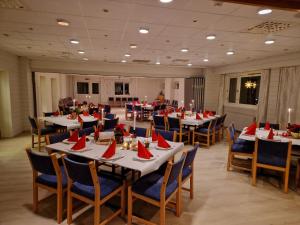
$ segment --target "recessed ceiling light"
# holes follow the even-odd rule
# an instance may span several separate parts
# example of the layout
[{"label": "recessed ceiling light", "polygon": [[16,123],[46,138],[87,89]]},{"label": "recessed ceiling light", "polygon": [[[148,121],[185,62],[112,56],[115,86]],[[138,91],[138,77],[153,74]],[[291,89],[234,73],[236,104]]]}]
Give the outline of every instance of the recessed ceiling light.
[{"label": "recessed ceiling light", "polygon": [[236,53],[233,51],[227,51],[226,54],[229,55],[234,55]]},{"label": "recessed ceiling light", "polygon": [[79,40],[75,39],[70,39],[70,43],[73,44],[79,44],[80,43]]},{"label": "recessed ceiling light", "polygon": [[190,66],[188,67],[192,66],[192,63],[188,63],[187,66]]},{"label": "recessed ceiling light", "polygon": [[160,0],[161,3],[169,3],[173,1],[174,0]]},{"label": "recessed ceiling light", "polygon": [[205,62],[206,62],[210,61],[206,58],[202,60]]},{"label": "recessed ceiling light", "polygon": [[144,34],[148,34],[149,33],[149,29],[148,28],[144,28],[142,26],[139,30],[139,33]]},{"label": "recessed ceiling light", "polygon": [[260,9],[257,13],[260,15],[266,15],[272,13],[272,9],[266,8],[262,9]]},{"label": "recessed ceiling light", "polygon": [[132,54],[127,53],[123,56],[128,57],[132,56],[130,55]]},{"label": "recessed ceiling light", "polygon": [[187,48],[182,48],[181,51],[182,52],[186,53],[187,52],[190,50]]},{"label": "recessed ceiling light", "polygon": [[85,51],[81,50],[78,50],[78,53],[81,54],[85,54]]},{"label": "recessed ceiling light", "polygon": [[130,48],[133,49],[137,48],[137,45],[135,44],[130,44]]},{"label": "recessed ceiling light", "polygon": [[83,58],[84,61],[88,61],[88,58]]},{"label": "recessed ceiling light", "polygon": [[70,22],[64,19],[57,19],[57,24],[61,26],[69,26],[70,24]]},{"label": "recessed ceiling light", "polygon": [[268,45],[271,45],[272,44],[276,42],[273,40],[266,40],[264,43]]},{"label": "recessed ceiling light", "polygon": [[124,63],[128,62],[125,60],[120,61],[123,63]]},{"label": "recessed ceiling light", "polygon": [[216,37],[216,35],[207,35],[206,38],[208,40],[214,40]]},{"label": "recessed ceiling light", "polygon": [[161,64],[158,60],[156,63],[156,65],[160,65]]}]

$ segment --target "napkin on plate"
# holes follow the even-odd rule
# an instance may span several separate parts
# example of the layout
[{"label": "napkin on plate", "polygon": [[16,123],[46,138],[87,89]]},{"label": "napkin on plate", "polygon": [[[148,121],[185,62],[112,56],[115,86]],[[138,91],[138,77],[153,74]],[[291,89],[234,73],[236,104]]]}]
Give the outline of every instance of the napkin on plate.
[{"label": "napkin on plate", "polygon": [[266,130],[270,130],[270,123],[267,121],[265,124],[264,130],[265,129]]},{"label": "napkin on plate", "polygon": [[149,159],[152,157],[153,157],[153,156],[147,148],[139,141],[138,142],[138,157],[142,158]]},{"label": "napkin on plate", "polygon": [[85,111],[83,111],[83,115],[85,116],[89,116],[89,113]]},{"label": "napkin on plate", "polygon": [[176,112],[181,112],[182,108],[182,107],[178,108],[177,107]]},{"label": "napkin on plate", "polygon": [[214,113],[210,111],[208,113],[209,116],[214,116]]},{"label": "napkin on plate", "polygon": [[250,135],[255,135],[256,131],[256,123],[254,122],[249,126],[247,128],[245,134]]},{"label": "napkin on plate", "polygon": [[77,151],[75,150],[80,150],[84,148],[85,148],[86,144],[86,137],[84,134],[74,145],[71,149]]},{"label": "napkin on plate", "polygon": [[158,135],[158,147],[165,148],[166,148],[166,149],[171,147],[165,139],[159,134]]},{"label": "napkin on plate", "polygon": [[95,112],[94,111],[93,116],[94,118],[102,120],[101,119],[101,115],[99,113]]},{"label": "napkin on plate", "polygon": [[116,142],[115,139],[103,154],[102,157],[108,159],[115,155],[116,151]]},{"label": "napkin on plate", "polygon": [[154,142],[158,140],[157,136],[154,129],[153,131],[152,129],[152,142]]},{"label": "napkin on plate", "polygon": [[75,130],[72,134],[68,139],[68,141],[73,142],[77,142],[78,140],[78,130]]},{"label": "napkin on plate", "polygon": [[208,113],[207,112],[203,112],[203,118],[208,118]]},{"label": "napkin on plate", "polygon": [[58,110],[55,112],[53,112],[53,116],[59,116],[60,114]]},{"label": "napkin on plate", "polygon": [[196,113],[196,120],[201,120],[202,119],[199,113]]},{"label": "napkin on plate", "polygon": [[274,139],[274,134],[273,129],[270,129],[270,131],[267,137],[267,139],[272,140]]},{"label": "napkin on plate", "polygon": [[81,119],[80,115],[78,115],[78,122],[81,123],[83,122],[82,117]]}]

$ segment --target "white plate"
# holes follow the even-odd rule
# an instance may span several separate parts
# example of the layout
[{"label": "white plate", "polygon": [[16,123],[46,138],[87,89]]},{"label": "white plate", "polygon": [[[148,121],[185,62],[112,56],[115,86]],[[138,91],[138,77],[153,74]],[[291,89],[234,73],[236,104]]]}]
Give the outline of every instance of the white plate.
[{"label": "white plate", "polygon": [[113,161],[124,157],[124,155],[120,153],[116,153],[115,155],[110,158],[108,158],[100,157],[99,160],[108,161]]},{"label": "white plate", "polygon": [[141,161],[151,161],[156,159],[158,157],[154,156],[149,159],[141,158],[136,155],[136,156],[133,157],[134,160]]},{"label": "white plate", "polygon": [[154,147],[158,150],[168,150],[172,149],[172,146],[168,148],[164,148],[157,146]]},{"label": "white plate", "polygon": [[63,143],[68,144],[75,144],[76,142],[77,141],[73,142],[74,141],[68,141],[68,139],[66,139],[62,141]]}]

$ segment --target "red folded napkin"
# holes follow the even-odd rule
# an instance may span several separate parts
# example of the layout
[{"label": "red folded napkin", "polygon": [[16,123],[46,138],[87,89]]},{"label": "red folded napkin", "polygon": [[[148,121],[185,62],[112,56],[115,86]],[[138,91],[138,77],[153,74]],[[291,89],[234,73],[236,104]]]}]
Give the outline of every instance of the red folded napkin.
[{"label": "red folded napkin", "polygon": [[196,120],[201,120],[202,119],[199,113],[197,113],[196,116]]},{"label": "red folded napkin", "polygon": [[85,148],[86,144],[86,137],[84,134],[74,145],[71,149],[74,150],[80,150],[84,148]]},{"label": "red folded napkin", "polygon": [[85,111],[83,111],[83,115],[85,116],[89,116],[89,113]]},{"label": "red folded napkin", "polygon": [[94,112],[93,115],[93,117],[97,119],[101,119],[101,115],[98,113]]},{"label": "red folded napkin", "polygon": [[94,139],[97,140],[98,140],[100,135],[100,131],[99,128],[97,128],[94,133]]},{"label": "red folded napkin", "polygon": [[208,113],[207,112],[203,112],[203,118],[208,118]]},{"label": "red folded napkin", "polygon": [[68,139],[68,141],[73,142],[77,142],[78,140],[78,130],[75,130],[72,134]]},{"label": "red folded napkin", "polygon": [[210,111],[208,113],[209,116],[214,116],[214,113]]},{"label": "red folded napkin", "polygon": [[249,126],[248,126],[246,131],[245,134],[250,135],[255,135],[256,131],[256,123],[255,122],[253,123]]},{"label": "red folded napkin", "polygon": [[273,129],[270,129],[270,131],[268,135],[267,139],[272,140],[274,139],[274,134]]},{"label": "red folded napkin", "polygon": [[124,129],[123,132],[123,136],[127,137],[131,135],[130,134],[127,130]]},{"label": "red folded napkin", "polygon": [[53,112],[53,116],[59,116],[59,114],[60,114],[58,110],[55,112]]},{"label": "red folded napkin", "polygon": [[164,111],[160,111],[159,115],[160,114],[161,115],[165,115],[165,112]]},{"label": "red folded napkin", "polygon": [[182,108],[182,107],[178,108],[177,107],[176,112],[181,112]]},{"label": "red folded napkin", "polygon": [[82,117],[81,119],[80,115],[78,115],[78,122],[81,123],[83,122]]},{"label": "red folded napkin", "polygon": [[115,139],[112,143],[103,154],[102,157],[106,158],[106,159],[110,158],[115,155],[116,151],[116,143]]},{"label": "red folded napkin", "polygon": [[185,117],[185,115],[183,111],[181,114],[181,119],[184,119]]},{"label": "red folded napkin", "polygon": [[270,130],[270,123],[268,122],[266,122],[264,129],[266,130]]},{"label": "red folded napkin", "polygon": [[147,148],[139,141],[138,142],[138,157],[142,158],[149,159],[152,157],[153,157],[153,156]]},{"label": "red folded napkin", "polygon": [[152,142],[154,142],[158,140],[157,134],[156,134],[154,130],[152,130]]},{"label": "red folded napkin", "polygon": [[168,117],[168,113],[170,113],[166,110],[164,114],[167,118]]},{"label": "red folded napkin", "polygon": [[125,128],[125,124],[118,124],[118,126],[117,124],[115,128],[117,129],[124,130]]},{"label": "red folded napkin", "polygon": [[159,134],[158,135],[158,147],[165,148],[170,148],[171,147],[165,139]]}]

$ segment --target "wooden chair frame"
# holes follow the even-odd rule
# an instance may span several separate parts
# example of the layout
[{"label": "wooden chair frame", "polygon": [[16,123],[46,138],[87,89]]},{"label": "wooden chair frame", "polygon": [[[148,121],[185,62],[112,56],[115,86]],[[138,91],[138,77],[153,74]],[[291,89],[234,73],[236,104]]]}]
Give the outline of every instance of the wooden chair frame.
[{"label": "wooden chair frame", "polygon": [[221,141],[223,139],[224,135],[224,124],[221,123],[223,123],[222,120],[223,119],[224,115],[223,114],[220,118],[216,118],[221,120],[221,121],[219,125],[220,125],[220,128],[219,129],[215,131],[215,136],[216,136],[218,141]]},{"label": "wooden chair frame", "polygon": [[[97,173],[97,169],[94,161],[90,161],[92,162],[89,162],[89,166],[94,186],[95,190],[95,199],[93,200],[90,199],[81,195],[79,195],[71,191],[71,189],[73,182],[68,175],[67,199],[67,223],[70,224],[72,223],[73,205],[73,198],[77,199],[93,206],[94,206],[94,225],[102,225],[106,224],[116,217],[116,216],[121,215],[123,218],[125,215],[125,189],[126,185],[124,180],[123,185],[115,190],[104,198],[100,200],[100,186]],[[111,215],[107,218],[105,219],[101,222],[100,223],[101,219],[100,207],[106,202],[117,194],[121,194],[121,208],[116,211]],[[62,157],[65,169],[67,174],[69,174],[68,173],[64,160],[65,155],[62,156]]]},{"label": "wooden chair frame", "polygon": [[[165,213],[166,209],[168,203],[172,204],[174,203],[170,200],[175,196],[176,196],[175,208],[176,212],[175,214],[178,218],[180,216],[181,212],[182,203],[181,199],[182,183],[182,171],[183,165],[182,165],[179,176],[178,177],[178,187],[166,200],[165,193],[169,177],[172,169],[173,164],[169,161],[165,172],[163,182],[160,193],[160,201],[155,200],[151,198],[141,195],[132,191],[132,187],[130,185],[128,188],[128,218],[127,225],[132,225],[133,218],[134,219],[138,222],[148,225],[156,225],[156,224],[146,220],[137,216],[133,215],[132,208],[133,210],[133,202],[137,199],[139,199],[151,204],[160,208],[160,220],[159,225],[165,225],[166,223]],[[186,152],[183,152],[183,156],[186,156]]]},{"label": "wooden chair frame", "polygon": [[32,162],[29,156],[29,152],[32,150],[28,148],[26,150],[32,169],[33,179],[33,211],[36,213],[38,210],[38,201],[39,203],[38,196],[38,188],[46,189],[50,192],[55,193],[57,196],[57,222],[59,225],[62,221],[63,207],[63,195],[67,190],[67,188],[63,188],[62,183],[62,174],[59,165],[58,160],[55,153],[50,154],[50,155],[54,168],[57,178],[57,188],[53,188],[36,182],[36,178],[38,177],[38,171],[35,170],[33,166]]},{"label": "wooden chair frame", "polygon": [[[209,123],[209,125],[207,129],[208,129],[208,132],[207,133],[203,133],[195,132],[195,130],[193,130],[192,139],[192,143],[194,146],[195,142],[195,136],[206,137],[206,143],[200,142],[198,143],[203,145],[207,147],[208,147],[212,144],[215,144],[215,127],[211,133],[210,129],[211,131],[212,119]],[[212,137],[212,143],[210,143],[210,137]]]},{"label": "wooden chair frame", "polygon": [[[187,135],[188,137],[187,143],[189,144],[190,142],[190,130],[189,130],[185,132],[182,131],[183,128],[182,121],[179,117],[178,120],[179,118],[179,123],[180,127],[179,128],[179,132],[176,132],[176,138],[178,135],[179,139],[179,142],[182,142],[182,137],[183,135]],[[165,121],[167,129],[168,130],[170,130],[169,121],[168,123],[168,119],[167,117]]]},{"label": "wooden chair frame", "polygon": [[128,120],[128,114],[129,114],[131,119],[133,119],[134,113],[133,104],[132,107],[132,112],[128,112],[127,110],[127,106],[126,105],[128,104],[125,103],[125,120]]},{"label": "wooden chair frame", "polygon": [[[33,149],[34,147],[35,146],[33,145],[38,144],[38,148],[39,152],[41,148],[41,143],[42,143],[46,142],[45,135],[41,135],[41,130],[40,123],[36,118],[32,118],[34,119],[37,126],[37,130],[32,128],[31,126],[32,147]],[[39,137],[38,138],[38,140],[39,141],[35,142],[35,136]],[[45,140],[43,141],[42,142],[42,138],[43,136]],[[36,130],[38,134],[35,133]]]},{"label": "wooden chair frame", "polygon": [[189,188],[182,187],[182,190],[187,191],[188,191],[190,195],[190,199],[193,199],[194,197],[194,161],[191,165],[191,172],[192,170],[191,174],[190,174],[183,180],[182,181],[182,185],[186,183],[189,179]]},{"label": "wooden chair frame", "polygon": [[230,137],[230,131],[228,127],[226,130],[227,141],[229,145],[228,146],[228,154],[227,167],[227,171],[230,171],[232,167],[240,170],[250,171],[251,173],[252,169],[253,168],[248,168],[235,165],[232,164],[232,162],[235,156],[239,156],[246,157],[252,159],[253,159],[253,154],[243,153],[236,152],[232,152],[232,145],[234,144]]},{"label": "wooden chair frame", "polygon": [[255,149],[252,164],[252,185],[255,186],[256,186],[257,174],[257,168],[263,168],[277,171],[285,173],[284,174],[284,192],[287,193],[288,193],[288,186],[290,167],[291,157],[292,147],[292,143],[293,142],[289,141],[288,148],[287,159],[286,163],[286,167],[282,167],[269,165],[258,163],[257,162],[258,141],[258,138],[256,138],[255,145]]},{"label": "wooden chair frame", "polygon": [[[166,117],[161,115],[164,119],[164,124],[165,130],[164,128],[165,132],[167,129],[167,124]],[[153,121],[152,119],[154,129],[157,129],[155,127],[154,116],[153,117]],[[154,115],[156,116],[161,116],[159,115]]]}]

